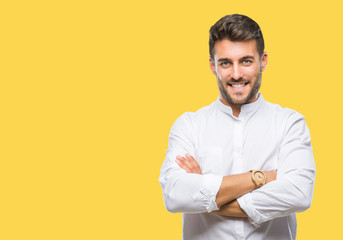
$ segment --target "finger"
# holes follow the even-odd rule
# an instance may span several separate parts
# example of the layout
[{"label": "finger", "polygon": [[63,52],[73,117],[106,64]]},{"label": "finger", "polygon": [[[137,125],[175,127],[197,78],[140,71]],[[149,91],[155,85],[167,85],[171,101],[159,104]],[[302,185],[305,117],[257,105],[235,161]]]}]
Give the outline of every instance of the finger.
[{"label": "finger", "polygon": [[192,167],[198,167],[199,166],[197,162],[193,157],[194,156],[192,156],[188,153],[185,155],[187,159]]},{"label": "finger", "polygon": [[188,159],[182,156],[178,155],[176,158],[180,161],[191,170],[192,168],[192,164],[188,161],[190,160],[186,160]]},{"label": "finger", "polygon": [[175,161],[180,167],[180,168],[184,169],[188,174],[189,172],[190,174],[191,170],[186,164],[185,165],[183,161],[181,161],[177,158]]},{"label": "finger", "polygon": [[185,155],[189,163],[189,167],[191,168],[193,173],[197,173],[201,174],[201,170],[199,165],[195,159],[194,158],[194,157],[187,153],[186,155]]}]

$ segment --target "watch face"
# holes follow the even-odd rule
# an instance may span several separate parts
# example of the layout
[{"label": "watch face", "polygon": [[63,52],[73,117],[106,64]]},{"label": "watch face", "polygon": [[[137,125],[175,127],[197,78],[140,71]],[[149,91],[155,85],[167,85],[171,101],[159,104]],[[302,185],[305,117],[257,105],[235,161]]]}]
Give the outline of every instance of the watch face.
[{"label": "watch face", "polygon": [[258,172],[255,172],[254,176],[257,181],[263,181],[264,180],[264,176],[262,172],[256,171]]}]

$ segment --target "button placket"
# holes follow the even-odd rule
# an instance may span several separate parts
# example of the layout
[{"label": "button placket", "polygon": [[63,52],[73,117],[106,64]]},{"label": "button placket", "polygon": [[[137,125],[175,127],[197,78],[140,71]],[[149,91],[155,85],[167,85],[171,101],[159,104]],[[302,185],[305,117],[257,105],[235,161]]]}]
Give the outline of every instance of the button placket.
[{"label": "button placket", "polygon": [[233,150],[233,173],[236,174],[242,173],[242,169],[243,163],[242,165],[243,157],[243,153],[242,149],[243,145],[243,120],[241,119],[236,119],[234,125]]},{"label": "button placket", "polygon": [[[234,130],[234,165],[233,163],[234,169],[234,173],[237,174],[243,173],[243,133],[244,119],[241,117],[240,119],[239,117],[235,123]],[[236,221],[235,225],[237,237],[237,239],[245,239],[244,232],[244,222],[240,221]]]}]

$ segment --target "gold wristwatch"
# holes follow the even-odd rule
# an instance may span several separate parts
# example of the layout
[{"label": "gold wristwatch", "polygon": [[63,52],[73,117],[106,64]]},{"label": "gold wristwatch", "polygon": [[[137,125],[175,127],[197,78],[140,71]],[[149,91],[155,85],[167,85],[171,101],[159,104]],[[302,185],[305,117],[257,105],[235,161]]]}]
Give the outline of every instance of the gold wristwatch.
[{"label": "gold wristwatch", "polygon": [[264,185],[266,182],[266,177],[265,173],[261,170],[253,170],[249,171],[252,172],[251,178],[252,176],[252,181],[255,185],[256,187],[260,187]]}]

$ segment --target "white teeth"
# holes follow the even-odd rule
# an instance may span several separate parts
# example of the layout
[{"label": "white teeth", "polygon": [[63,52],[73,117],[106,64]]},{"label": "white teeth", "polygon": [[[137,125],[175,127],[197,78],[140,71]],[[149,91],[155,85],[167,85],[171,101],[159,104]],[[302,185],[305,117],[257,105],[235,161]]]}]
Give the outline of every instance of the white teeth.
[{"label": "white teeth", "polygon": [[232,85],[233,88],[241,88],[245,86],[245,84],[241,84],[237,85]]}]

